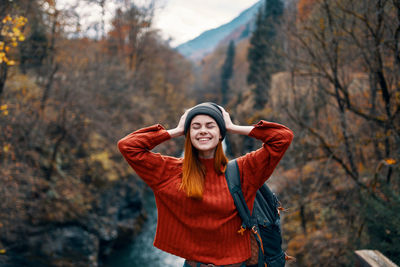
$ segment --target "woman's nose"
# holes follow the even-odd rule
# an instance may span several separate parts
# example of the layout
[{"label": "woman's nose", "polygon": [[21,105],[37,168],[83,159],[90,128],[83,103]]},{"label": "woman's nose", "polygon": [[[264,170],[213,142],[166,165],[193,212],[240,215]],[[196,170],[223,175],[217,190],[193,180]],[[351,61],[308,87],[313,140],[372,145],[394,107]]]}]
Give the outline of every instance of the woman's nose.
[{"label": "woman's nose", "polygon": [[202,127],[200,130],[200,134],[205,134],[207,131],[205,127]]}]

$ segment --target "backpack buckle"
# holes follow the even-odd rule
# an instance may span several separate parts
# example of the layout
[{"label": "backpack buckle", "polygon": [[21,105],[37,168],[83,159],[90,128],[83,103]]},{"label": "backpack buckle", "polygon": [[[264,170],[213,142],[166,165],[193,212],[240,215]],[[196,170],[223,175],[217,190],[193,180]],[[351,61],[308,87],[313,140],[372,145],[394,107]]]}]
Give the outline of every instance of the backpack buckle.
[{"label": "backpack buckle", "polygon": [[238,231],[239,234],[243,235],[246,229],[245,226],[244,228],[242,224],[240,228]]}]

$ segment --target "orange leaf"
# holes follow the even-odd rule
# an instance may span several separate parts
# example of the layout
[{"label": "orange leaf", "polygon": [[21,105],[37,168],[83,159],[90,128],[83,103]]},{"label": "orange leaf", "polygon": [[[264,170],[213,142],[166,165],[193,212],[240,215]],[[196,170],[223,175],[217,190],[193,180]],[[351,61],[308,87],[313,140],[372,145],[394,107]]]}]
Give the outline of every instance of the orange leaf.
[{"label": "orange leaf", "polygon": [[387,165],[392,165],[396,164],[396,160],[391,158],[388,158],[383,161],[385,161]]}]

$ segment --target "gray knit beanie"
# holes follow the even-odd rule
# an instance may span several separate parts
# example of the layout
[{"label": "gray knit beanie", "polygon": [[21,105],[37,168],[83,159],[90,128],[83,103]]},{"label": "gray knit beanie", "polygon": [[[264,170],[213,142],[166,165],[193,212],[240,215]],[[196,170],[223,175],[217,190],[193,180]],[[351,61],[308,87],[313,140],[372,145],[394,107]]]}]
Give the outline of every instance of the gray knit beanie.
[{"label": "gray knit beanie", "polygon": [[210,102],[206,102],[197,105],[191,109],[187,115],[185,122],[184,129],[185,136],[187,132],[190,127],[190,124],[192,120],[195,116],[200,114],[207,115],[213,118],[216,122],[219,127],[222,139],[225,139],[224,138],[226,134],[226,128],[225,123],[221,109],[219,108],[217,104]]}]

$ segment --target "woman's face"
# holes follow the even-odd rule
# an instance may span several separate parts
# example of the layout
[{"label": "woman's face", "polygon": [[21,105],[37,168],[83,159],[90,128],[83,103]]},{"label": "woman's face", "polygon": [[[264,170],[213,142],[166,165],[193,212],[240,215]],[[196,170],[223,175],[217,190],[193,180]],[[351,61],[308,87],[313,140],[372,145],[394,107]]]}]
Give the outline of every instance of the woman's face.
[{"label": "woman's face", "polygon": [[211,117],[207,115],[196,115],[192,120],[190,126],[190,136],[192,145],[197,149],[201,158],[213,158],[214,156],[215,150],[221,138],[220,131],[218,125],[215,120]]}]

